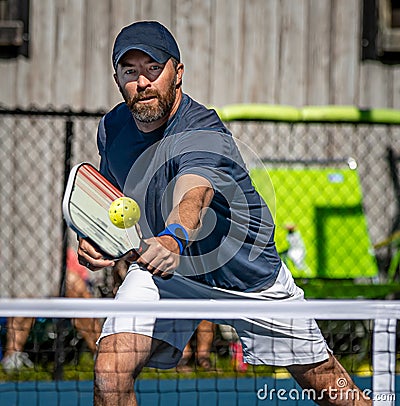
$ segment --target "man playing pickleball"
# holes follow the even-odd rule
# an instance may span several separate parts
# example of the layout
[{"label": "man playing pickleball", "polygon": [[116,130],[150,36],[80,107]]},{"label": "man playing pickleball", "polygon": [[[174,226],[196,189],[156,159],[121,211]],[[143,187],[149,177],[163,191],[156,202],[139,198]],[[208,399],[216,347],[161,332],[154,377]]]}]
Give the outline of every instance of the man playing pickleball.
[{"label": "man playing pickleball", "polygon": [[[292,301],[304,301],[303,291],[296,286],[290,273],[275,250],[273,218],[266,204],[254,189],[234,140],[215,112],[207,109],[182,92],[183,66],[175,39],[165,27],[156,22],[138,22],[124,28],[116,38],[113,51],[114,78],[125,100],[103,117],[99,126],[98,146],[101,157],[100,171],[127,195],[142,196],[139,206],[144,209],[139,222],[148,249],[132,264],[116,296],[116,300],[157,300],[167,298],[206,299],[242,299]],[[170,368],[176,365],[199,320],[165,320],[132,316],[106,319],[100,340],[95,369],[95,405],[135,405],[134,381],[144,366]],[[321,399],[320,404],[352,404],[352,400],[328,397],[335,389],[344,391],[337,383],[342,378],[347,382],[347,389],[355,391],[354,404],[369,404],[328,348],[314,320],[269,319],[267,314],[264,319],[218,320],[214,322],[233,325],[242,341],[245,361],[250,364],[285,365],[302,387],[314,389]],[[86,241],[81,239],[78,250],[80,261],[95,270],[114,265]],[[210,72],[205,68],[201,81],[209,80]]]}]

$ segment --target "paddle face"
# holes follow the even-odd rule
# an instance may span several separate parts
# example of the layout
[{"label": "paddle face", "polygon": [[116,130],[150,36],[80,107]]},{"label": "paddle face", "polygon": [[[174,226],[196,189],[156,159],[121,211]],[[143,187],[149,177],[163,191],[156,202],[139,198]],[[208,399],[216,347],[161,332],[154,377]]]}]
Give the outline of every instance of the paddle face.
[{"label": "paddle face", "polygon": [[110,258],[119,258],[123,256],[128,252],[132,250],[139,250],[140,244],[140,238],[135,227],[125,228],[119,228],[113,224],[109,216],[109,210],[113,201],[123,196],[122,192],[120,191],[98,172],[91,164],[86,163],[82,163],[73,167],[70,173],[63,200],[63,214],[67,224],[71,228],[80,236],[90,240]]}]

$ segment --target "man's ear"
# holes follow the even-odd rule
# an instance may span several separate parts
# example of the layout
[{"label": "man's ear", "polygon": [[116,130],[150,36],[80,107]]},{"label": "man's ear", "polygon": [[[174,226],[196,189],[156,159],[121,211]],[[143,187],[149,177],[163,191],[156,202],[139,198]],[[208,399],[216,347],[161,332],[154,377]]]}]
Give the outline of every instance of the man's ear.
[{"label": "man's ear", "polygon": [[113,76],[115,82],[120,92],[122,93],[122,89],[121,87],[116,73],[114,73]]},{"label": "man's ear", "polygon": [[113,75],[114,80],[119,88],[120,88],[120,87],[117,75],[115,72]]},{"label": "man's ear", "polygon": [[176,68],[176,75],[177,79],[176,83],[176,87],[180,87],[182,85],[182,81],[184,72],[184,67],[183,63],[179,63]]}]

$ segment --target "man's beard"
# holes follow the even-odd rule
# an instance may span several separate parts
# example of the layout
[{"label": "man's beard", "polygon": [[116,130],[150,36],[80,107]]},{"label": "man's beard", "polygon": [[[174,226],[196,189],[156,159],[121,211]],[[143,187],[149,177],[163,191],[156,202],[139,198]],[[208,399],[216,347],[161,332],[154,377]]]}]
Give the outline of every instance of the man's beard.
[{"label": "man's beard", "polygon": [[[176,98],[176,77],[175,77],[168,88],[166,93],[162,95],[156,90],[145,91],[137,94],[130,98],[125,93],[124,95],[125,101],[136,120],[141,122],[148,123],[154,122],[167,115],[171,110]],[[155,97],[158,102],[154,105],[141,104],[139,101],[148,97]]]}]

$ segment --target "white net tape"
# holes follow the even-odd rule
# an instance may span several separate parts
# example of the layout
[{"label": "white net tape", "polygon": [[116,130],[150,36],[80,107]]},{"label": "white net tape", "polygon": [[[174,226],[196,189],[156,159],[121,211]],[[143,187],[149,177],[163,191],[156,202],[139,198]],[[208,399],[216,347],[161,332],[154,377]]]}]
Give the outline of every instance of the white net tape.
[{"label": "white net tape", "polygon": [[161,318],[165,318],[190,319],[236,318],[247,317],[256,318],[265,316],[276,318],[283,317],[295,319],[300,318],[314,318],[318,320],[343,319],[347,320],[368,319],[372,320],[381,319],[400,319],[400,301],[334,300],[310,300],[302,302],[270,302],[254,300],[222,300],[214,301],[206,300],[166,299],[159,301],[115,301],[111,299],[77,299],[55,298],[53,299],[0,299],[0,316],[7,317],[16,316],[27,317],[31,316],[42,317],[66,318],[71,317],[98,317],[131,315],[142,316],[146,315]]}]

